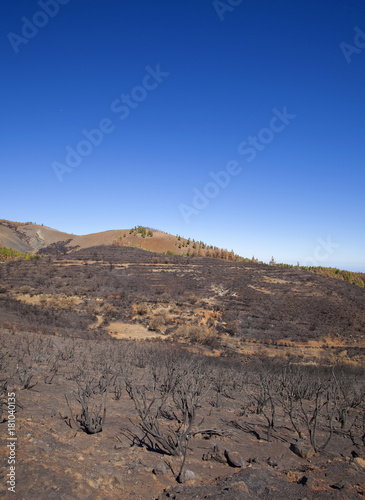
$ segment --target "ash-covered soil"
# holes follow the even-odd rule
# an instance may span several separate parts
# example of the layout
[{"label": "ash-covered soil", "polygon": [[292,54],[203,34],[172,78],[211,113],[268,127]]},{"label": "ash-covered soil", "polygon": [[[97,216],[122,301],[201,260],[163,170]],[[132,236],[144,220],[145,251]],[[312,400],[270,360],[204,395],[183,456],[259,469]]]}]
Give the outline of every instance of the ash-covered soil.
[{"label": "ash-covered soil", "polygon": [[[104,246],[73,252],[63,256],[51,256],[32,261],[9,262],[0,266],[0,279],[7,292],[0,295],[0,321],[4,327],[6,323],[25,323],[28,329],[33,324],[49,330],[72,330],[70,323],[74,324],[74,332],[84,335],[88,324],[96,320],[91,309],[86,307],[87,301],[98,300],[115,307],[116,313],[109,315],[111,319],[131,320],[130,307],[132,303],[145,301],[149,304],[168,303],[177,309],[193,311],[198,308],[215,314],[215,325],[219,332],[226,332],[236,338],[244,340],[285,340],[297,342],[322,341],[326,338],[337,339],[350,349],[354,346],[359,349],[365,347],[365,291],[348,283],[300,270],[252,263],[223,261],[209,258],[188,258],[176,256],[166,257],[134,248]],[[44,311],[48,304],[46,296],[42,307],[18,301],[20,293],[73,296],[82,299],[85,305],[56,311],[56,307],[50,307],[52,318]],[[172,323],[167,330],[176,326]]]},{"label": "ash-covered soil", "polygon": [[[315,499],[363,498],[365,494],[365,376],[364,372],[365,292],[359,287],[297,269],[213,259],[164,256],[134,248],[105,246],[44,257],[31,261],[13,261],[0,264],[0,324],[1,452],[7,457],[7,392],[16,393],[17,469],[17,499],[163,499],[167,498],[250,499],[262,498]],[[7,463],[0,477],[0,496],[6,498]]]},{"label": "ash-covered soil", "polygon": [[[173,498],[178,499],[278,499],[284,496],[289,499],[356,499],[365,496],[365,445],[361,420],[365,401],[365,370],[337,367],[338,391],[352,384],[360,398],[355,407],[349,405],[345,427],[340,426],[339,413],[335,412],[333,435],[328,445],[322,450],[330,434],[327,412],[322,409],[317,423],[316,454],[311,446],[308,431],[299,413],[295,414],[295,421],[303,433],[301,441],[290,422],[278,383],[288,386],[286,363],[249,362],[245,356],[230,359],[193,353],[183,347],[130,341],[104,341],[76,340],[38,334],[14,333],[0,330],[0,352],[2,397],[1,436],[0,448],[3,458],[8,456],[7,391],[14,393],[16,402],[16,499],[115,499],[134,498],[141,500]],[[178,403],[182,393],[190,396],[184,400],[192,420],[184,468],[184,482],[178,485],[177,478],[184,457],[172,452],[175,436],[181,436],[184,410]],[[331,378],[331,369],[301,367],[299,375],[310,386],[320,379],[325,391]],[[87,421],[82,407],[95,417],[99,407],[105,405],[106,412],[100,432],[90,433],[80,424]],[[151,416],[158,421],[157,434],[147,436],[142,428],[141,412]],[[268,418],[271,414],[271,403],[263,397],[265,388],[272,392],[276,415],[268,438]],[[347,398],[339,393],[336,400],[330,395],[328,410],[343,408]],[[302,401],[308,416],[314,415],[315,399],[309,392]],[[9,467],[5,464],[0,480],[0,498],[10,498],[6,488],[6,476]],[[183,377],[172,391],[173,380],[177,373]],[[296,454],[292,446],[301,442],[301,456]],[[201,383],[201,390],[194,393],[194,381]],[[293,366],[292,376],[299,376]]]}]

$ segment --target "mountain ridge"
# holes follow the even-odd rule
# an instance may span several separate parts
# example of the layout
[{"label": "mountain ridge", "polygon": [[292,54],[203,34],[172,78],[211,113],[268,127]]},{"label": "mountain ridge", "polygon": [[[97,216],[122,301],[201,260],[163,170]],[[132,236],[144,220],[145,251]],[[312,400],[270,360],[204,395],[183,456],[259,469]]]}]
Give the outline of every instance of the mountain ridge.
[{"label": "mountain ridge", "polygon": [[[152,252],[169,255],[178,255],[190,257],[210,257],[233,261],[241,261],[257,263],[264,263],[254,258],[250,259],[238,255],[231,251],[191,239],[143,226],[136,226],[130,229],[123,229],[109,230],[83,235],[77,235],[60,231],[41,224],[30,222],[14,222],[0,218],[0,248],[11,249],[21,253],[33,255],[40,254],[64,254],[99,246],[133,247]],[[291,268],[294,267],[351,283],[365,289],[365,273],[354,272],[328,267],[320,267],[296,266],[275,262],[273,258],[270,264]]]}]

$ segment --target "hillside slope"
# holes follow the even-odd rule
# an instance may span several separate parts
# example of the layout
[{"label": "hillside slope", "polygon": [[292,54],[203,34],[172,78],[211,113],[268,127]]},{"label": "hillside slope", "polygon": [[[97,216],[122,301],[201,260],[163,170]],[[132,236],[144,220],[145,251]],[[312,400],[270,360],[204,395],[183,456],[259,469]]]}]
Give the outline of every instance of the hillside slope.
[{"label": "hillside slope", "polygon": [[10,248],[19,252],[28,253],[34,253],[47,246],[58,241],[65,241],[73,236],[66,233],[41,225],[29,223],[18,223],[4,220],[0,220],[0,247]]},{"label": "hillside slope", "polygon": [[[20,252],[35,253],[52,246],[51,250],[61,249],[67,251],[74,250],[75,248],[82,249],[103,245],[130,246],[160,253],[169,253],[190,255],[194,254],[204,256],[208,252],[222,252],[218,248],[206,245],[201,242],[196,242],[156,230],[150,231],[154,236],[147,236],[138,231],[137,227],[133,229],[110,230],[86,235],[75,235],[59,231],[46,226],[29,223],[22,223],[0,220],[0,247],[10,248]],[[228,254],[233,256],[233,252],[224,251]],[[56,247],[55,243],[60,243]]]}]

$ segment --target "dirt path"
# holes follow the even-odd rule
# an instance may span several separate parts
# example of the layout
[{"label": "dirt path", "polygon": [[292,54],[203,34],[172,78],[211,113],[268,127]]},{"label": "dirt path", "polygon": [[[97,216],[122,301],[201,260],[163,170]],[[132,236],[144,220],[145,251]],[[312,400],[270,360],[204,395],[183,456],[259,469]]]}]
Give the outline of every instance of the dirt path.
[{"label": "dirt path", "polygon": [[162,338],[163,336],[155,332],[150,331],[142,325],[124,323],[120,321],[111,322],[107,328],[108,334],[114,338],[121,339],[136,339],[140,340],[150,338]]}]

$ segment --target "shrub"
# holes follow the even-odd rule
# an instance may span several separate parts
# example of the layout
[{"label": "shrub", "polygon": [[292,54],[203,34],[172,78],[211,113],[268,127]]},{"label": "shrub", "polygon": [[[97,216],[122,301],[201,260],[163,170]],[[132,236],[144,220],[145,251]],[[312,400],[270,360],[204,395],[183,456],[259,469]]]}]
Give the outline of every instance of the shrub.
[{"label": "shrub", "polygon": [[99,379],[87,373],[82,377],[77,380],[77,392],[73,393],[74,398],[81,408],[80,413],[75,415],[74,414],[71,404],[66,395],[66,401],[70,411],[72,420],[78,429],[82,430],[88,434],[95,434],[101,432],[105,422],[108,387],[101,383],[101,378]]},{"label": "shrub", "polygon": [[137,232],[141,234],[144,239],[146,236],[146,227],[140,226],[138,226],[137,231]]},{"label": "shrub", "polygon": [[142,316],[145,315],[150,312],[150,310],[146,302],[141,302],[143,303],[138,304],[136,309],[137,313],[138,314]]},{"label": "shrub", "polygon": [[174,339],[179,340],[179,339],[189,341],[187,342],[195,343],[203,345],[212,345],[216,343],[218,339],[218,335],[216,330],[205,325],[194,325],[182,325],[174,332],[173,337]]},{"label": "shrub", "polygon": [[165,331],[165,323],[166,323],[164,315],[160,314],[158,314],[152,318],[149,324],[149,328],[150,330],[162,333]]}]

